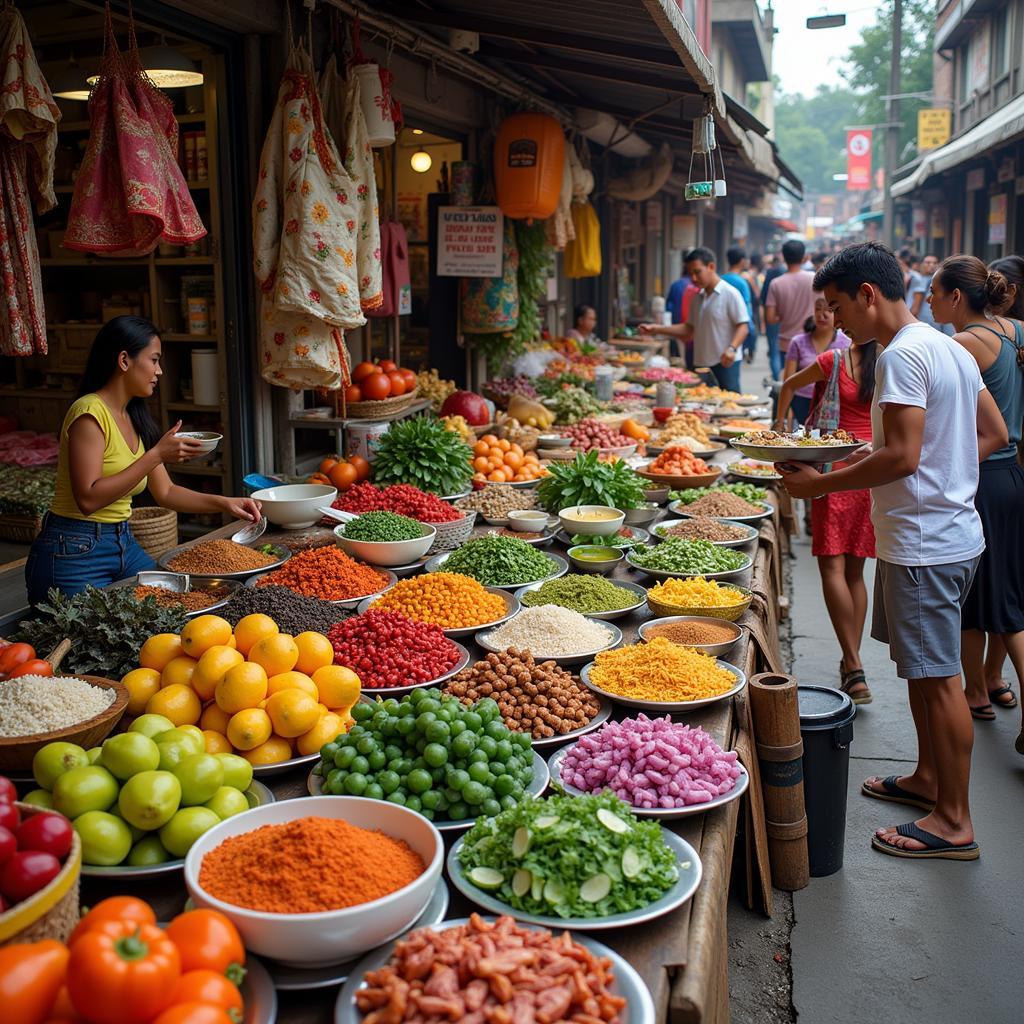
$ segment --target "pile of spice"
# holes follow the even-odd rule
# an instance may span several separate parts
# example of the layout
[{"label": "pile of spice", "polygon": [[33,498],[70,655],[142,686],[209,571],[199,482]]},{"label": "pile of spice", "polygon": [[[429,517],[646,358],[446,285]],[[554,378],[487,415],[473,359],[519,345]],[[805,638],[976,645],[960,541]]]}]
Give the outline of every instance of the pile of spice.
[{"label": "pile of spice", "polygon": [[608,790],[633,807],[644,809],[670,809],[706,803],[733,790],[741,773],[736,752],[724,752],[703,729],[671,721],[670,717],[651,719],[641,713],[636,719],[608,723],[595,732],[583,737],[566,752],[560,770],[562,781],[588,794]]},{"label": "pile of spice", "polygon": [[667,446],[671,443],[681,443],[684,438],[699,441],[699,447],[705,449],[711,445],[711,439],[707,431],[706,423],[694,413],[682,412],[669,417],[657,436],[656,443],[662,446]]},{"label": "pile of spice", "polygon": [[[588,1024],[612,1024],[621,1020],[627,1000],[609,991],[616,982],[611,965],[563,932],[556,937],[549,931],[520,926],[509,916],[500,917],[492,924],[474,913],[466,924],[439,931],[423,927],[397,944],[391,959],[384,967],[366,974],[366,985],[355,992],[356,1007],[366,1015],[364,1024],[384,1024],[396,1021],[413,1024],[442,1020],[506,1021],[522,1019],[542,1021],[584,1021]],[[514,972],[495,974],[496,966],[515,965]],[[440,989],[445,996],[431,995]],[[469,1006],[478,1008],[467,1015]]]},{"label": "pile of spice", "polygon": [[750,531],[743,526],[725,522],[709,517],[696,517],[671,524],[667,524],[656,527],[655,532],[664,539],[675,538],[715,542],[738,540],[750,536]]},{"label": "pile of spice", "polygon": [[309,631],[326,634],[331,626],[348,618],[354,613],[322,599],[303,596],[284,586],[270,585],[258,588],[243,587],[239,589],[218,613],[234,627],[242,618],[252,614],[265,614],[278,624],[281,633],[296,636],[303,632]]},{"label": "pile of spice", "polygon": [[179,553],[169,560],[168,567],[177,572],[206,575],[254,571],[278,561],[278,556],[264,553],[229,540],[214,540],[199,543]]},{"label": "pile of spice", "polygon": [[0,737],[9,738],[33,736],[71,727],[93,718],[107,710],[116,698],[116,690],[96,686],[76,677],[46,676],[26,674],[0,684]]},{"label": "pile of spice", "polygon": [[548,533],[535,531],[517,531],[506,528],[502,528],[489,533],[499,536],[511,537],[522,540],[527,541],[541,540],[548,536]]},{"label": "pile of spice", "polygon": [[736,549],[720,547],[706,540],[688,540],[672,537],[655,546],[641,545],[634,547],[630,557],[634,565],[641,568],[690,575],[697,575],[733,571],[749,564],[749,557]]},{"label": "pile of spice", "polygon": [[474,578],[484,585],[497,586],[508,586],[533,582],[552,575],[559,570],[556,563],[528,543],[513,537],[491,535],[478,538],[469,542],[449,555],[444,564],[444,571],[460,573]]},{"label": "pile of spice", "polygon": [[388,511],[374,511],[359,515],[359,517],[345,524],[342,533],[346,539],[369,542],[392,542],[417,539],[423,537],[423,529],[419,522],[403,515]]},{"label": "pile of spice", "polygon": [[704,645],[725,643],[736,639],[736,631],[725,624],[687,621],[660,623],[653,624],[646,628],[645,635],[649,641],[659,636],[680,645]]},{"label": "pile of spice", "polygon": [[335,545],[335,539],[333,533],[326,531],[322,528],[318,527],[303,531],[285,531],[274,540],[281,546],[287,548],[290,552],[295,553],[312,548]]},{"label": "pile of spice", "polygon": [[748,600],[748,596],[738,589],[699,577],[687,579],[668,579],[649,589],[649,597],[662,604],[684,607],[707,608],[722,608],[736,606]]},{"label": "pile of spice", "polygon": [[331,601],[355,599],[377,592],[387,586],[387,577],[373,568],[354,560],[335,547],[323,547],[306,550],[294,556],[280,568],[260,578],[257,582],[258,587],[276,585],[288,587],[299,594]]},{"label": "pile of spice", "polygon": [[573,574],[543,583],[537,590],[526,592],[520,600],[525,607],[536,607],[544,605],[556,605],[585,614],[609,612],[632,607],[638,603],[637,594],[612,583],[603,576]]},{"label": "pile of spice", "polygon": [[188,611],[196,611],[206,608],[220,600],[222,594],[216,590],[207,589],[197,584],[187,592],[177,592],[164,587],[141,585],[134,587],[134,596],[141,601],[151,596],[161,607],[181,606]]},{"label": "pile of spice", "polygon": [[745,517],[762,515],[766,509],[761,505],[756,505],[738,495],[725,492],[711,493],[687,505],[687,513],[693,515],[728,518]]},{"label": "pile of spice", "polygon": [[439,626],[414,621],[399,612],[372,610],[333,626],[327,634],[334,650],[334,662],[352,669],[357,674],[364,689],[396,687],[428,682],[446,673],[456,665],[462,655],[459,647],[446,637]]},{"label": "pile of spice", "polygon": [[372,902],[408,886],[426,870],[422,858],[403,841],[374,830],[361,829],[341,819],[305,817],[280,825],[268,825],[226,839],[203,857],[199,872],[199,884],[207,894],[229,904],[266,913],[291,914],[326,912]]},{"label": "pile of spice", "polygon": [[728,484],[717,484],[711,488],[687,488],[672,491],[669,496],[681,505],[688,505],[708,495],[726,493],[736,495],[752,503],[762,502],[767,498],[768,490],[750,483],[741,482]]},{"label": "pile of spice", "polygon": [[457,508],[468,511],[477,511],[486,518],[495,519],[505,518],[510,511],[534,509],[536,505],[535,490],[513,488],[492,484],[488,484],[480,490],[457,500],[454,504]]},{"label": "pile of spice", "polygon": [[575,677],[552,661],[538,663],[530,652],[511,648],[502,653],[492,653],[459,673],[445,685],[444,692],[457,697],[465,704],[470,705],[486,697],[493,698],[497,703],[506,726],[514,732],[529,733],[533,739],[545,739],[581,728],[591,721],[600,709],[600,701],[592,692],[581,685]]},{"label": "pile of spice", "polygon": [[718,696],[730,690],[735,683],[735,676],[728,670],[720,667],[711,656],[671,642],[663,637],[657,637],[648,642],[599,653],[589,670],[589,681],[604,692],[640,700],[670,702],[685,702]]},{"label": "pile of spice", "polygon": [[545,605],[525,609],[489,634],[488,643],[500,649],[526,649],[546,657],[566,657],[590,652],[604,648],[611,640],[612,635],[607,627],[597,620],[587,618],[578,612],[556,605]]},{"label": "pile of spice", "polygon": [[463,514],[452,506],[435,495],[408,484],[396,484],[380,488],[368,482],[361,482],[352,486],[334,501],[333,507],[341,510],[359,514],[372,511],[390,511],[425,523],[451,522],[463,518]]},{"label": "pile of spice", "polygon": [[477,580],[448,571],[411,577],[401,580],[392,588],[372,603],[371,610],[398,612],[417,622],[429,623],[446,630],[480,626],[493,622],[506,614],[506,603],[499,595],[489,592]]}]

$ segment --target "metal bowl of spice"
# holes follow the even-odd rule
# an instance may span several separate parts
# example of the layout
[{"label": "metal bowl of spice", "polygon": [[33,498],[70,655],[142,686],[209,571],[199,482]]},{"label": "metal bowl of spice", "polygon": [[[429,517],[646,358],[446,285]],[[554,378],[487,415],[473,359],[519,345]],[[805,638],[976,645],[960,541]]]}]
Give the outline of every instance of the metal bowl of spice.
[{"label": "metal bowl of spice", "polygon": [[[113,587],[133,586],[135,597],[141,600],[151,596],[161,607],[182,606],[189,617],[215,612],[224,607],[243,585],[242,580],[219,578],[197,578],[193,585],[187,574],[156,572],[143,572],[136,577],[116,582]],[[187,583],[190,589],[185,589]]]},{"label": "metal bowl of spice", "polygon": [[603,621],[616,620],[643,608],[647,595],[646,588],[639,584],[617,580],[613,582],[596,575],[569,574],[556,580],[530,584],[514,592],[524,607],[534,607],[551,604],[577,611],[587,617]]},{"label": "metal bowl of spice", "polygon": [[480,632],[475,637],[476,643],[487,652],[501,653],[511,648],[530,652],[538,663],[553,661],[562,666],[579,665],[591,660],[600,652],[617,647],[622,642],[622,632],[617,626],[587,618],[580,613],[555,605],[544,605],[525,609],[497,628]]},{"label": "metal bowl of spice", "polygon": [[668,520],[654,527],[652,532],[656,539],[667,539],[673,537],[689,540],[706,540],[717,546],[730,548],[741,547],[758,539],[759,531],[750,525],[705,516],[691,518]]},{"label": "metal bowl of spice", "polygon": [[737,495],[719,491],[710,491],[707,495],[687,505],[677,500],[670,503],[667,509],[676,515],[687,518],[702,517],[709,517],[739,522],[752,523],[770,517],[773,513],[773,507],[765,502],[749,502]]},{"label": "metal bowl of spice", "polygon": [[267,573],[281,566],[291,558],[291,552],[283,546],[267,543],[251,547],[237,544],[229,540],[211,540],[198,542],[173,549],[160,557],[157,564],[163,569],[177,573],[187,573],[191,578],[244,580],[256,573]]},{"label": "metal bowl of spice", "polygon": [[638,632],[641,639],[648,640],[661,635],[673,643],[693,648],[715,657],[723,657],[743,635],[742,627],[719,618],[700,616],[669,616],[647,621],[640,625]]}]

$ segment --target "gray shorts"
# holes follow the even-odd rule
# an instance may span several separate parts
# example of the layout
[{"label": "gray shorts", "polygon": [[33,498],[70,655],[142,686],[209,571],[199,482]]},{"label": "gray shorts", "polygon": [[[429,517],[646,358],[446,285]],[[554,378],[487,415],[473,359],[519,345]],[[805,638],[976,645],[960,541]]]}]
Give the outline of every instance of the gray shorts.
[{"label": "gray shorts", "polygon": [[891,659],[896,665],[897,674],[904,679],[913,679],[954,676],[960,674],[961,611],[980,560],[979,556],[971,560],[938,565],[908,566],[877,560],[874,590],[871,634],[873,638],[889,645]]}]

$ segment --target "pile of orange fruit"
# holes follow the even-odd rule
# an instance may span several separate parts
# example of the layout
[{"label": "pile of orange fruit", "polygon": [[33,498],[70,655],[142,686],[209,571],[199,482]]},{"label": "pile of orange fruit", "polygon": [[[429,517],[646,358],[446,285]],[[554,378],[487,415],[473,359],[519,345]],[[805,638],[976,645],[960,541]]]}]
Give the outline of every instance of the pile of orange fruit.
[{"label": "pile of orange fruit", "polygon": [[690,449],[684,446],[674,446],[665,449],[657,458],[646,467],[647,472],[658,474],[684,476],[702,475],[714,471],[703,459],[696,457]]},{"label": "pile of orange fruit", "polygon": [[474,472],[473,481],[480,483],[491,482],[496,483],[527,482],[549,474],[541,464],[535,451],[524,452],[521,446],[506,439],[499,439],[495,434],[486,434],[472,446],[471,462]]},{"label": "pile of orange fruit", "polygon": [[332,456],[325,457],[320,463],[317,471],[308,478],[307,483],[335,486],[341,492],[346,491],[356,483],[367,480],[371,474],[370,463],[363,456],[352,455],[348,459]]},{"label": "pile of orange fruit", "polygon": [[148,637],[139,652],[139,667],[127,673],[121,681],[129,691],[128,715],[161,714],[178,726],[193,725],[202,729],[208,753],[237,753],[256,766],[278,763],[296,756],[314,754],[352,725],[350,711],[361,693],[360,679],[351,669],[333,664],[334,649],[325,635],[309,631],[293,636],[282,633],[272,617],[256,613],[240,619],[234,628],[220,616],[205,614],[192,619],[179,634],[163,633]]}]

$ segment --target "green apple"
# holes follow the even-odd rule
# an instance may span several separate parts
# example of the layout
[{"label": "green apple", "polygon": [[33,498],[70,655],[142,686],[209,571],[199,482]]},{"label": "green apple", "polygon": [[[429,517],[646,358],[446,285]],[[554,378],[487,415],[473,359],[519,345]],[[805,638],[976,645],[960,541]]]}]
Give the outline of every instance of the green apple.
[{"label": "green apple", "polygon": [[43,790],[52,791],[57,778],[73,768],[90,764],[87,753],[81,746],[64,742],[55,742],[44,745],[35,755],[32,764],[32,771],[36,782]]},{"label": "green apple", "polygon": [[102,752],[102,747],[93,747],[86,751],[89,764],[96,764],[101,762]]},{"label": "green apple", "polygon": [[[144,830],[129,824],[132,835],[132,842],[136,843],[143,838],[146,834]],[[107,812],[124,821],[124,816],[120,809],[119,803],[115,803]]]},{"label": "green apple", "polygon": [[159,831],[160,840],[169,853],[176,857],[184,857],[197,839],[211,828],[220,823],[220,819],[216,813],[208,808],[200,806],[181,808]]},{"label": "green apple", "polygon": [[246,760],[238,755],[229,753],[221,753],[214,755],[221,763],[224,770],[224,780],[223,784],[244,792],[250,786],[253,776],[253,766]]},{"label": "green apple", "polygon": [[146,837],[136,842],[128,854],[127,862],[128,866],[151,866],[166,862],[170,858],[159,839],[157,835],[147,835]]},{"label": "green apple", "polygon": [[175,729],[174,723],[164,716],[157,714],[144,714],[135,720],[129,728],[130,732],[139,732],[152,739],[160,734]]},{"label": "green apple", "polygon": [[142,772],[128,780],[122,788],[118,802],[120,813],[129,824],[147,831],[158,829],[168,822],[179,808],[181,796],[181,785],[172,773],[158,770]]},{"label": "green apple", "polygon": [[153,738],[159,744],[181,743],[190,754],[201,754],[205,752],[205,740],[201,731],[194,727],[188,726],[184,726],[171,729]]},{"label": "green apple", "polygon": [[231,786],[221,786],[214,794],[212,798],[205,802],[203,806],[212,810],[223,820],[250,809],[248,801],[243,793]]},{"label": "green apple", "polygon": [[128,825],[118,817],[102,811],[94,810],[80,815],[73,823],[73,827],[80,837],[82,844],[82,859],[84,863],[101,866],[113,866],[121,863],[129,853],[132,845],[131,831]]},{"label": "green apple", "polygon": [[118,783],[114,776],[104,767],[97,765],[87,765],[73,768],[63,774],[57,779],[53,789],[53,799],[54,809],[72,820],[90,811],[105,811],[118,800]]},{"label": "green apple", "polygon": [[160,751],[155,741],[140,733],[126,732],[107,739],[102,748],[102,765],[106,768],[117,778],[123,781],[142,771],[156,770],[160,761]]},{"label": "green apple", "polygon": [[202,804],[211,799],[223,784],[224,772],[222,765],[213,755],[200,754],[186,757],[172,770],[182,787],[181,806],[192,806]]},{"label": "green apple", "polygon": [[52,795],[44,789],[36,789],[31,791],[21,798],[21,802],[34,806],[47,809],[53,809],[53,804]]}]

